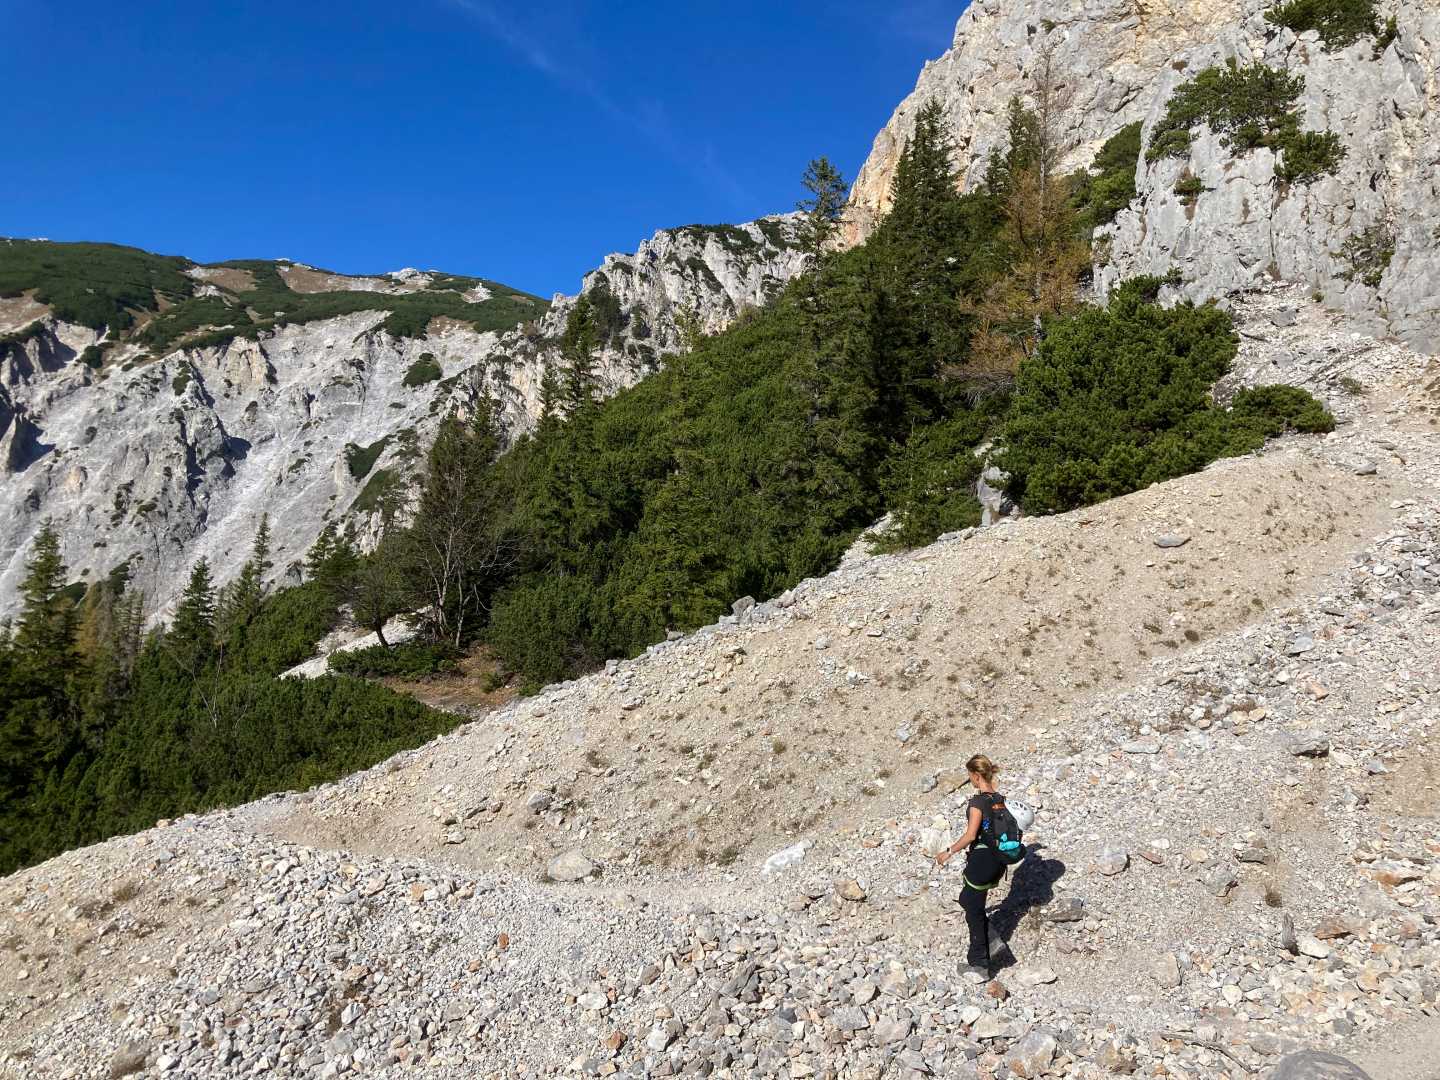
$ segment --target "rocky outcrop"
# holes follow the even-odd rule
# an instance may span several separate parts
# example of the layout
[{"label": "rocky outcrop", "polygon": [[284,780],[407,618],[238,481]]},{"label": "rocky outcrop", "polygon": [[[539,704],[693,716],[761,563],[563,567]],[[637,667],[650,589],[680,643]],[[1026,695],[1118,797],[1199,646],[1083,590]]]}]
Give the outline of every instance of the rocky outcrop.
[{"label": "rocky outcrop", "polygon": [[504,406],[507,428],[513,433],[529,429],[540,413],[540,383],[546,371],[560,364],[560,339],[579,297],[608,293],[619,304],[620,324],[613,336],[602,344],[595,371],[604,393],[613,393],[658,370],[664,356],[680,347],[679,316],[683,310],[693,312],[702,330],[710,334],[726,327],[742,311],[764,305],[806,267],[806,256],[799,250],[797,214],[774,216],[737,226],[690,226],[658,231],[632,254],[613,254],[583,278],[581,292],[573,296],[556,295],[548,312],[535,325],[502,338],[497,353],[512,361],[495,369],[494,387]]},{"label": "rocky outcrop", "polygon": [[[798,247],[798,214],[773,216],[737,226],[689,226],[659,231],[632,255],[612,255],[583,279],[582,294],[604,287],[616,297],[624,311],[638,313],[630,319],[628,340],[649,340],[655,351],[671,351],[680,345],[674,315],[686,306],[696,312],[703,330],[710,334],[724,328],[741,310],[763,306],[776,296],[786,283],[804,269],[805,257]],[[559,325],[573,305],[573,298],[557,296],[546,321]]]},{"label": "rocky outcrop", "polygon": [[[1265,0],[1247,0],[1245,16],[1160,70],[1147,96],[1146,143],[1176,85],[1198,70],[1232,59],[1245,63],[1255,59],[1304,77],[1303,127],[1339,134],[1347,153],[1337,173],[1308,187],[1281,185],[1276,178],[1276,155],[1264,149],[1237,156],[1206,128],[1200,128],[1188,160],[1140,161],[1137,199],[1106,233],[1107,262],[1098,276],[1102,289],[1135,274],[1179,272],[1185,294],[1200,301],[1271,279],[1305,282],[1330,306],[1350,312],[1375,333],[1391,333],[1428,352],[1440,347],[1440,239],[1435,225],[1440,208],[1440,10],[1409,0],[1394,7],[1399,35],[1380,52],[1369,36],[1344,50],[1326,51],[1314,31],[1298,36],[1265,20]],[[1376,249],[1369,264],[1359,267],[1344,251],[1352,238],[1366,238]],[[1189,206],[1174,188],[1187,169],[1205,189]]]},{"label": "rocky outcrop", "polygon": [[856,179],[847,212],[846,236],[851,243],[862,241],[889,207],[893,174],[919,111],[931,100],[944,106],[959,151],[956,164],[967,191],[979,183],[991,151],[1005,147],[1008,103],[1015,95],[1024,95],[1045,49],[1051,51],[1054,72],[1071,88],[1071,148],[1064,163],[1071,169],[1088,165],[1103,142],[1121,128],[1149,114],[1152,86],[1178,53],[1208,41],[1242,16],[1243,0],[1062,0],[1057,3],[1006,3],[1001,0],[976,0],[959,19],[951,49],[925,66],[914,89],[876,138],[870,155]]},{"label": "rocky outcrop", "polygon": [[[1275,153],[1264,149],[1237,156],[1204,126],[1197,130],[1189,159],[1137,163],[1138,199],[1098,239],[1096,279],[1102,293],[1131,275],[1178,273],[1186,296],[1200,301],[1276,279],[1301,282],[1377,334],[1391,333],[1428,352],[1440,347],[1440,132],[1440,10],[1419,0],[1380,3],[1381,23],[1394,14],[1398,33],[1391,42],[1368,36],[1347,48],[1328,51],[1314,30],[1298,35],[1265,19],[1275,0],[1204,0],[1200,3],[1093,0],[1007,5],[997,0],[977,0],[959,20],[952,49],[924,68],[916,87],[880,134],[851,194],[846,239],[859,243],[887,209],[892,176],[919,110],[931,100],[943,105],[958,149],[956,167],[966,190],[979,184],[990,153],[1006,144],[1006,108],[1013,95],[1025,97],[1045,56],[1068,91],[1066,169],[1085,168],[1103,141],[1129,123],[1144,121],[1146,145],[1176,87],[1215,63],[1259,61],[1304,77],[1303,128],[1338,134],[1347,152],[1337,173],[1309,186],[1278,184]],[[1174,190],[1181,177],[1198,179],[1203,190],[1197,199]],[[1346,246],[1367,248],[1358,267]]]},{"label": "rocky outcrop", "polygon": [[[262,513],[270,515],[276,577],[292,571],[326,523],[357,518],[364,524],[422,460],[438,421],[453,407],[466,408],[484,388],[500,397],[510,432],[527,430],[537,416],[544,368],[558,361],[558,341],[577,298],[559,296],[544,317],[511,332],[483,332],[453,319],[435,319],[422,337],[398,337],[384,329],[382,309],[268,330],[146,358],[139,343],[111,347],[100,369],[79,361],[104,335],[43,315],[36,331],[0,349],[0,503],[9,511],[0,522],[0,615],[12,611],[33,536],[47,518],[56,524],[73,579],[94,580],[127,563],[154,610],[164,612],[197,557],[208,557],[222,583],[239,569]],[[747,305],[760,305],[803,267],[790,218],[776,218],[736,227],[691,227],[657,233],[633,255],[610,257],[584,280],[583,292],[607,289],[618,301],[620,325],[596,365],[605,393],[624,388],[655,369],[677,342],[676,311],[689,306],[706,329],[718,330]],[[374,280],[343,278],[296,265],[283,270],[296,290],[403,291],[423,286],[416,271]],[[203,276],[197,289],[216,288]]]}]

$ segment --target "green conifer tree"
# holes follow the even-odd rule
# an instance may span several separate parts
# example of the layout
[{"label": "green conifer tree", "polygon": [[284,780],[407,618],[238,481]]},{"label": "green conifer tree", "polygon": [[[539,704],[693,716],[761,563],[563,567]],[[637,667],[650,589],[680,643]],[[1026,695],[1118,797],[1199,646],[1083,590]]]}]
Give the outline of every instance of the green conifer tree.
[{"label": "green conifer tree", "polygon": [[20,590],[22,603],[18,626],[0,658],[0,814],[0,867],[15,860],[11,852],[33,852],[34,837],[48,827],[37,815],[34,801],[43,785],[77,750],[78,719],[67,695],[75,682],[83,678],[84,666],[75,649],[77,621],[75,606],[65,593],[66,567],[61,556],[58,534],[47,521],[36,537]]},{"label": "green conifer tree", "polygon": [[389,647],[383,629],[390,620],[406,611],[408,605],[401,563],[403,556],[398,535],[392,534],[383,537],[374,552],[356,559],[352,568],[343,580],[340,592],[341,599],[349,605],[355,623],[375,634],[380,645]]},{"label": "green conifer tree", "polygon": [[251,560],[262,578],[274,566],[270,558],[272,541],[267,511],[262,514],[252,546]]},{"label": "green conifer tree", "polygon": [[602,343],[602,336],[596,309],[589,296],[582,294],[569,314],[561,343],[562,363],[559,386],[560,398],[568,413],[572,414],[596,402],[598,382],[595,372],[595,356]]},{"label": "green conifer tree", "polygon": [[811,194],[797,203],[797,209],[805,215],[800,228],[801,249],[814,259],[829,251],[842,223],[849,187],[840,172],[824,155],[811,161],[802,180],[802,185]]},{"label": "green conifer tree", "polygon": [[313,581],[319,578],[327,561],[333,553],[337,531],[334,523],[326,523],[304,558],[304,579]]},{"label": "green conifer tree", "polygon": [[215,643],[215,593],[208,561],[202,556],[194,566],[172,621],[163,638],[164,649],[180,670],[194,676],[198,675],[212,657]]},{"label": "green conifer tree", "polygon": [[265,594],[264,575],[273,565],[270,560],[270,532],[267,514],[263,514],[253,542],[251,555],[243,565],[236,579],[220,591],[216,604],[215,620],[217,641],[221,648],[222,654],[232,652],[241,646],[245,630],[259,613]]},{"label": "green conifer tree", "polygon": [[943,107],[935,100],[923,106],[917,117],[915,128],[900,157],[892,182],[892,207],[882,226],[884,237],[894,247],[916,249],[923,253],[933,253],[941,247],[950,227],[958,197],[957,177],[954,164],[955,148]]},{"label": "green conifer tree", "polygon": [[559,365],[544,363],[539,386],[538,403],[539,407],[538,430],[547,433],[559,424],[562,417],[563,407],[562,378]]},{"label": "green conifer tree", "polygon": [[879,383],[884,429],[898,437],[931,418],[939,373],[964,352],[969,337],[965,318],[955,307],[955,296],[977,255],[975,238],[986,215],[986,206],[960,194],[954,164],[954,147],[943,108],[935,101],[923,107],[901,158],[892,184],[893,206],[872,241],[876,296],[868,333],[883,345],[883,365]]},{"label": "green conifer tree", "polygon": [[88,750],[97,751],[109,718],[109,707],[124,695],[126,674],[117,647],[121,629],[116,591],[107,580],[89,587],[82,605],[77,636],[77,649],[84,662],[84,674],[73,683],[81,718],[81,736]]},{"label": "green conifer tree", "polygon": [[15,647],[21,656],[41,670],[65,671],[73,648],[76,623],[74,604],[64,593],[67,569],[61,556],[58,533],[48,520],[36,536],[25,576],[20,586],[21,610],[15,636]]},{"label": "green conifer tree", "polygon": [[1026,106],[1020,97],[1014,95],[1007,105],[1007,142],[1003,152],[998,148],[991,151],[985,179],[987,190],[1002,201],[1011,195],[1020,174],[1039,166],[1045,153],[1039,116]]}]

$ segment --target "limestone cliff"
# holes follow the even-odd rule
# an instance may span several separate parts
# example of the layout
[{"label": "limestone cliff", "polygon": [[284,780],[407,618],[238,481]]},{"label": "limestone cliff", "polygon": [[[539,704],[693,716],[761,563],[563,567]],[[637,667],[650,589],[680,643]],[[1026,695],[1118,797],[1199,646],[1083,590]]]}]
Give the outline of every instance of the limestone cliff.
[{"label": "limestone cliff", "polygon": [[692,311],[707,334],[723,329],[740,311],[764,305],[805,268],[806,258],[799,248],[797,215],[773,216],[739,226],[690,226],[658,231],[632,254],[612,254],[583,279],[581,292],[574,296],[556,295],[548,312],[532,327],[505,336],[496,352],[510,362],[494,368],[493,384],[504,402],[508,429],[515,433],[527,429],[539,414],[539,384],[547,368],[560,363],[559,340],[579,296],[607,293],[618,303],[620,328],[602,346],[596,372],[607,394],[625,388],[658,369],[661,359],[680,345],[677,317],[683,309]]},{"label": "limestone cliff", "polygon": [[[1275,154],[1265,149],[1236,155],[1203,125],[1197,129],[1189,158],[1137,162],[1137,200],[1098,238],[1096,279],[1101,291],[1134,274],[1179,274],[1185,295],[1203,300],[1275,279],[1304,282],[1328,304],[1426,351],[1440,348],[1440,103],[1440,9],[1419,0],[1389,0],[1378,5],[1379,26],[1394,15],[1396,35],[1367,36],[1346,48],[1327,50],[1315,31],[1297,34],[1266,19],[1275,0],[1067,0],[1054,4],[977,0],[959,19],[953,47],[924,68],[916,87],[881,133],[855,184],[848,209],[847,240],[860,242],[887,209],[892,175],[920,108],[933,99],[944,106],[958,148],[956,167],[966,190],[978,184],[991,151],[1005,146],[1007,102],[1030,91],[1038,63],[1046,51],[1071,94],[1066,169],[1086,168],[1102,141],[1132,122],[1143,121],[1146,145],[1175,88],[1211,65],[1260,61],[1304,78],[1302,127],[1337,134],[1346,153],[1337,173],[1309,186],[1278,183]],[[1197,199],[1174,189],[1183,175],[1204,188]]]},{"label": "limestone cliff", "polygon": [[1043,48],[1052,48],[1054,71],[1073,88],[1071,146],[1065,164],[1072,169],[1088,165],[1102,142],[1121,128],[1148,115],[1152,86],[1177,53],[1208,40],[1241,17],[1242,0],[1062,0],[1052,3],[975,0],[959,19],[950,51],[925,65],[916,86],[875,139],[872,151],[854,183],[847,215],[847,236],[851,243],[862,241],[888,208],[893,174],[920,109],[933,99],[942,103],[957,142],[959,171],[967,191],[978,184],[991,151],[1005,148],[1006,112],[1010,98],[1026,93]]},{"label": "limestone cliff", "polygon": [[[1337,173],[1310,186],[1285,186],[1276,179],[1276,155],[1264,148],[1239,156],[1206,129],[1199,129],[1189,158],[1139,162],[1138,199],[1114,222],[1098,250],[1109,260],[1098,275],[1102,288],[1136,274],[1179,272],[1186,295],[1203,300],[1274,278],[1307,283],[1329,305],[1356,316],[1378,334],[1391,333],[1428,352],[1440,348],[1440,137],[1440,9],[1410,0],[1386,9],[1396,16],[1397,37],[1382,48],[1368,36],[1346,49],[1326,51],[1315,32],[1297,35],[1264,19],[1264,0],[1248,0],[1245,16],[1157,72],[1145,115],[1147,142],[1175,86],[1189,74],[1231,59],[1244,63],[1254,59],[1304,77],[1304,128],[1336,132],[1347,151]],[[1204,191],[1192,203],[1175,193],[1176,182],[1187,170],[1200,182]],[[1352,254],[1362,242],[1371,250],[1358,267]]]},{"label": "limestone cliff", "polygon": [[[558,340],[576,298],[559,296],[544,314],[513,329],[483,330],[458,318],[435,317],[418,333],[397,332],[381,307],[297,323],[279,316],[243,337],[209,326],[163,350],[145,350],[143,320],[127,334],[110,334],[61,319],[28,294],[0,300],[0,507],[0,616],[12,612],[32,538],[47,518],[58,527],[73,580],[94,580],[127,563],[157,612],[173,601],[196,557],[207,556],[221,582],[237,571],[263,512],[275,533],[275,576],[289,573],[327,522],[355,520],[365,528],[377,507],[422,460],[441,416],[472,401],[482,385],[499,396],[512,434],[534,423],[543,368],[558,359]],[[747,305],[761,304],[802,267],[792,220],[782,217],[736,227],[691,227],[657,233],[633,255],[614,255],[584,279],[583,292],[605,289],[618,301],[619,327],[603,350],[599,371],[607,393],[628,386],[655,369],[676,341],[675,311],[689,306],[708,329],[719,329]],[[407,271],[375,278],[347,277],[293,264],[277,264],[286,288],[305,296],[331,292],[403,295],[444,284],[445,276]],[[236,268],[188,267],[198,299],[233,295]],[[466,282],[465,300],[484,303],[499,286]],[[174,299],[144,317],[159,321]]]}]

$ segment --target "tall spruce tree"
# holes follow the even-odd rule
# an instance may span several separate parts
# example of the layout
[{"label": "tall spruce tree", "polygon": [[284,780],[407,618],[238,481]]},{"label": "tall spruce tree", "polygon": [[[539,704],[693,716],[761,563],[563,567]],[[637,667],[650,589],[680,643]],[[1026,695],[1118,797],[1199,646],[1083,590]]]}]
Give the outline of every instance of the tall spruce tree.
[{"label": "tall spruce tree", "polygon": [[252,546],[252,551],[235,580],[221,590],[217,599],[215,616],[216,638],[223,652],[231,652],[240,647],[246,629],[260,611],[265,593],[264,576],[273,565],[270,559],[270,531],[267,514],[262,514]]},{"label": "tall spruce tree", "polygon": [[881,226],[885,239],[892,244],[932,254],[942,246],[949,232],[958,196],[958,180],[954,165],[955,147],[944,110],[938,101],[932,100],[920,109],[914,129],[900,156],[892,182],[891,209]]},{"label": "tall spruce tree", "polygon": [[208,561],[202,556],[193,567],[186,587],[171,623],[163,638],[164,651],[181,671],[194,677],[198,675],[213,657],[215,642],[215,592]]},{"label": "tall spruce tree", "polygon": [[544,362],[540,380],[538,398],[539,411],[537,427],[537,432],[549,432],[559,425],[562,418],[563,406],[562,377],[560,365]]},{"label": "tall spruce tree", "polygon": [[799,232],[801,249],[815,260],[830,250],[841,226],[849,188],[841,173],[824,155],[811,161],[802,180],[802,185],[810,195],[797,203],[797,209],[804,215]]},{"label": "tall spruce tree", "polygon": [[46,521],[36,538],[20,590],[22,605],[17,628],[0,653],[0,809],[15,816],[0,827],[0,851],[26,854],[34,850],[29,836],[46,828],[35,816],[34,800],[40,790],[60,772],[78,748],[77,714],[68,697],[71,686],[82,679],[84,667],[75,647],[77,623],[75,606],[64,591],[67,570],[60,553],[59,538],[52,525]]},{"label": "tall spruce tree", "polygon": [[569,314],[561,342],[562,365],[559,380],[560,400],[570,415],[596,402],[598,383],[595,371],[596,354],[602,343],[602,335],[597,310],[590,297],[582,294]]},{"label": "tall spruce tree", "polygon": [[304,579],[333,588],[338,578],[342,578],[352,568],[355,555],[353,549],[334,523],[326,524],[304,558]]},{"label": "tall spruce tree", "polygon": [[872,240],[877,297],[871,334],[884,343],[884,364],[880,388],[885,425],[896,437],[931,418],[936,383],[942,369],[964,352],[968,338],[966,319],[955,308],[955,295],[976,254],[972,246],[977,207],[960,194],[954,164],[954,145],[943,108],[934,100],[920,110],[912,136],[903,151],[892,184],[893,206]]},{"label": "tall spruce tree", "polygon": [[874,473],[888,440],[887,427],[892,418],[885,407],[902,392],[894,379],[895,373],[880,338],[887,299],[877,282],[875,262],[862,254],[834,262],[821,273],[809,316],[815,359],[812,417],[808,432],[812,445],[808,454],[812,485],[824,505],[836,508],[838,517],[844,518],[866,500],[862,492],[873,485]]},{"label": "tall spruce tree", "polygon": [[599,454],[597,425],[599,409],[598,380],[595,373],[596,352],[601,341],[590,300],[583,295],[569,314],[561,348],[562,361],[551,392],[563,409],[563,423],[553,408],[548,421],[542,420],[540,434],[546,443],[547,467],[540,471],[540,490],[532,511],[539,548],[537,554],[563,570],[580,572],[589,558],[584,553],[607,529],[602,500],[593,483],[591,471],[584,466]]},{"label": "tall spruce tree", "polygon": [[67,569],[61,555],[58,534],[50,522],[46,521],[36,536],[20,591],[22,606],[15,634],[15,648],[22,657],[42,669],[48,668],[57,672],[66,670],[73,647],[76,624],[75,605],[65,593]]}]

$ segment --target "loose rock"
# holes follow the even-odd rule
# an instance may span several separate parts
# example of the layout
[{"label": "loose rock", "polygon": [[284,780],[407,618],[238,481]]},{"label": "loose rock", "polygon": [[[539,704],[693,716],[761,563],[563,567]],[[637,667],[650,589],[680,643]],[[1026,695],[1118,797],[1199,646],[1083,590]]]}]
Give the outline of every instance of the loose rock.
[{"label": "loose rock", "polygon": [[597,868],[579,849],[573,849],[551,860],[547,867],[546,875],[549,880],[557,882],[574,882],[582,880],[594,874]]}]

